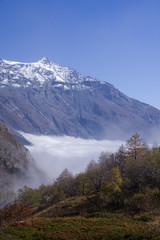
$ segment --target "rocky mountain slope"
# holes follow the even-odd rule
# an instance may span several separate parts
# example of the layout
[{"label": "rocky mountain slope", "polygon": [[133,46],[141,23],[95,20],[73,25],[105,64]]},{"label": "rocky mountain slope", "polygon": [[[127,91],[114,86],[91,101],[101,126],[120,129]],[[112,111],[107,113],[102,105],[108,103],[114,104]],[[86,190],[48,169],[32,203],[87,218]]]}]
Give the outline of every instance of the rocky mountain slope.
[{"label": "rocky mountain slope", "polygon": [[66,135],[85,138],[108,139],[120,139],[125,138],[136,132],[138,132],[144,136],[149,135],[151,131],[159,129],[160,123],[160,110],[128,97],[122,93],[111,84],[77,73],[75,70],[50,62],[46,57],[35,63],[23,63],[0,60],[0,120],[15,129],[34,134],[41,134]]},{"label": "rocky mountain slope", "polygon": [[31,157],[30,153],[29,152],[22,144],[17,141],[15,137],[9,133],[8,129],[4,124],[0,122],[0,192],[5,191],[11,189],[16,189],[17,186],[21,186],[28,183],[32,185],[34,185],[34,183],[35,179],[39,180],[42,176],[42,174],[36,167],[34,161]]}]

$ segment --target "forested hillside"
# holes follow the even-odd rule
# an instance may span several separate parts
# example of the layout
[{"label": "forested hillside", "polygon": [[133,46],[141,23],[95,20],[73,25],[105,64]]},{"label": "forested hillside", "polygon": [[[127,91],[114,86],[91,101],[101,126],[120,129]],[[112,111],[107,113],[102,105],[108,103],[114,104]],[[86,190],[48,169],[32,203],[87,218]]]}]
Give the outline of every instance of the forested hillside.
[{"label": "forested hillside", "polygon": [[[72,198],[77,198],[81,197],[81,201],[77,205],[75,209],[70,208],[65,211],[61,211],[60,215],[66,214],[70,215],[83,214],[83,212],[106,211],[114,211],[121,210],[133,214],[144,211],[150,211],[154,209],[159,208],[160,204],[160,146],[153,146],[150,149],[142,138],[136,132],[126,143],[124,147],[123,144],[116,153],[102,153],[97,162],[93,160],[88,164],[85,171],[73,176],[66,168],[52,184],[48,185],[42,185],[37,189],[33,189],[26,186],[19,190],[18,201],[22,202],[31,208],[36,207],[37,211],[44,209],[67,199]],[[54,209],[53,213],[48,210],[49,215],[57,214]],[[47,210],[45,214],[47,215]]]},{"label": "forested hillside", "polygon": [[160,233],[160,223],[159,219],[160,213],[159,209],[160,205],[160,146],[148,147],[143,139],[136,133],[114,154],[102,153],[97,162],[93,160],[89,163],[85,171],[73,176],[66,168],[53,183],[49,185],[42,185],[36,189],[25,186],[18,190],[17,197],[10,192],[8,195],[1,193],[0,198],[1,203],[0,218],[0,235],[1,239],[6,239],[10,236],[17,240],[24,239],[79,239],[106,239],[110,240],[117,239],[140,239],[157,240]]},{"label": "forested hillside", "polygon": [[[121,146],[119,150],[114,154],[102,153],[97,162],[93,160],[87,165],[86,171],[74,176],[66,169],[64,170],[52,185],[47,186],[43,185],[38,189],[41,199],[39,202],[40,207],[46,207],[68,198],[76,196],[90,196],[92,202],[95,202],[95,209],[93,206],[93,210],[102,210],[110,211],[122,209],[131,213],[135,213],[143,211],[149,211],[160,206],[160,146],[154,146],[150,149],[142,138],[136,133],[126,142],[125,146]],[[27,189],[23,189],[19,196],[22,201]],[[90,209],[86,209],[86,211],[93,211]],[[28,199],[24,199],[25,203]],[[78,213],[81,213],[80,208]]]}]

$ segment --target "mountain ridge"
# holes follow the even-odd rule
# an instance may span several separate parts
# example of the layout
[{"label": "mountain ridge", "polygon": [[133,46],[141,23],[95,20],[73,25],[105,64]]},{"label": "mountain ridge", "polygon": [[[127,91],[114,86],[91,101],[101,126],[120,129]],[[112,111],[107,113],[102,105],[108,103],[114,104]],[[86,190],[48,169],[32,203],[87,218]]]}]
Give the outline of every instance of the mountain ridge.
[{"label": "mountain ridge", "polygon": [[3,60],[0,60],[0,120],[17,130],[35,134],[58,135],[66,135],[85,138],[108,139],[118,139],[125,138],[138,131],[141,135],[149,135],[152,130],[158,131],[160,124],[160,110],[134,99],[129,97],[121,92],[111,84],[91,77],[82,75],[73,69],[50,62],[45,56],[44,58],[34,63],[22,63]]}]

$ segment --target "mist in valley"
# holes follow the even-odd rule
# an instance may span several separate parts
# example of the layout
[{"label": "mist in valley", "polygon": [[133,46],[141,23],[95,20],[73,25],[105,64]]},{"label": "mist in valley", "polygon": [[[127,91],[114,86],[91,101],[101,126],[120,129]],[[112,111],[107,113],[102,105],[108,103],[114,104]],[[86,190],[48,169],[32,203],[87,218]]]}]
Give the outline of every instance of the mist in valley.
[{"label": "mist in valley", "polygon": [[30,152],[36,163],[37,167],[45,172],[51,183],[54,179],[58,177],[61,172],[66,168],[74,174],[80,173],[86,169],[87,165],[92,159],[97,160],[102,152],[109,152],[109,153],[117,151],[118,149],[125,142],[119,141],[115,141],[103,140],[99,141],[90,139],[83,139],[66,136],[61,137],[51,136],[40,136],[24,133],[23,132],[23,136],[33,144],[32,146],[27,146]]}]

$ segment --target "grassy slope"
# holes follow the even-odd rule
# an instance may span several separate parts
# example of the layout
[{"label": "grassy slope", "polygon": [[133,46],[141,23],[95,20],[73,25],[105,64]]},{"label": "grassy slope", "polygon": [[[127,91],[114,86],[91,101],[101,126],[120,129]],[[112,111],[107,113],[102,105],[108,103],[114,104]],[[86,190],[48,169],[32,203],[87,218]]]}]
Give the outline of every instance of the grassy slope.
[{"label": "grassy slope", "polygon": [[[17,225],[0,228],[0,240],[22,240],[20,239],[29,240],[59,240],[102,240],[104,239],[109,240],[122,240],[126,239],[137,240],[152,240],[152,239],[156,240],[160,239],[160,214],[152,215],[145,215],[138,218],[140,219],[134,219],[128,218],[119,214],[111,213],[92,213],[88,214],[86,210],[94,210],[95,206],[95,196],[90,196],[90,198],[83,197],[79,197],[67,199],[56,204],[46,209],[35,215],[33,219],[28,219],[24,222],[18,223]],[[83,217],[72,217],[77,213],[82,213]],[[59,216],[66,216],[69,212],[70,217],[56,217]],[[151,222],[145,222],[143,221],[153,221]],[[89,203],[91,203],[89,208]]]},{"label": "grassy slope", "polygon": [[32,225],[28,224],[19,224],[19,226],[14,226],[8,227],[1,229],[0,234],[0,239],[3,240],[11,239],[15,240],[19,240],[23,239],[30,240],[34,239],[39,240],[53,240],[57,239],[72,240],[88,239],[103,240],[101,239],[113,240],[132,239],[136,240],[149,239],[147,240],[155,239],[159,239],[158,236],[160,236],[157,232],[149,230],[147,224],[142,222],[133,220],[119,215],[113,214],[108,214],[104,217],[96,218],[92,218],[72,217],[66,218],[42,219],[35,220],[35,221]]},{"label": "grassy slope", "polygon": [[69,198],[59,202],[58,203],[53,205],[37,214],[36,216],[41,217],[49,218],[54,217],[74,216],[80,215],[84,215],[89,212],[94,212],[98,210],[97,206],[96,205],[96,197],[95,195],[91,195],[93,196],[85,197],[85,196]]}]

